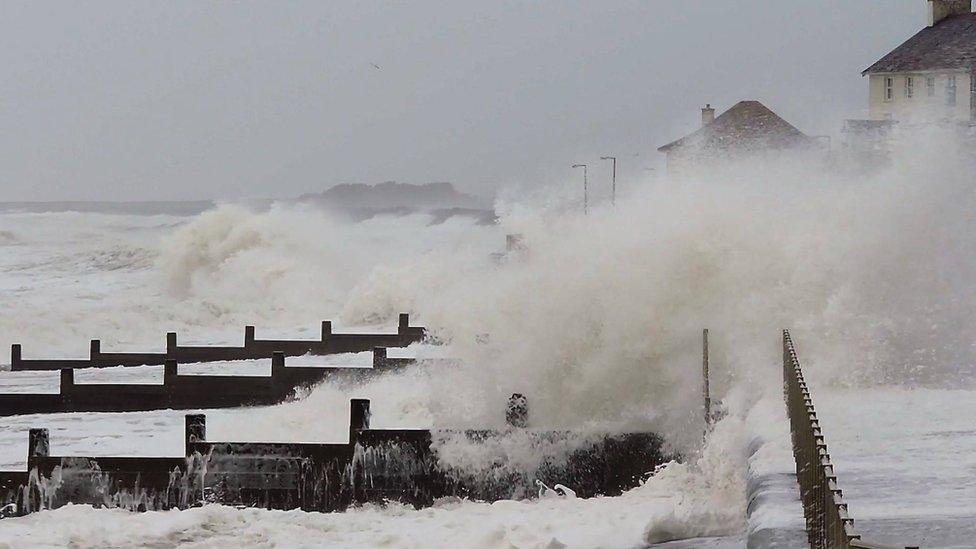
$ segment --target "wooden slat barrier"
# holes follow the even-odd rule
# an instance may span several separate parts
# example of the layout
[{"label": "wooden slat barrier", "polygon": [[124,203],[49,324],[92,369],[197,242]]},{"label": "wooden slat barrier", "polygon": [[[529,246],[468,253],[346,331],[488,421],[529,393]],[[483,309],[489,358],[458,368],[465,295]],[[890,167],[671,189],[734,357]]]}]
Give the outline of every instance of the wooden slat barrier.
[{"label": "wooden slat barrier", "polygon": [[891,549],[887,547],[862,541],[854,528],[854,520],[849,513],[848,506],[838,485],[831,459],[808,388],[803,376],[792,339],[788,330],[783,330],[783,362],[784,392],[791,429],[791,434],[801,501],[803,505],[808,541],[812,549]]},{"label": "wooden slat barrier", "polygon": [[[654,433],[627,433],[591,436],[568,454],[546,456],[540,469],[525,473],[499,464],[499,469],[486,474],[467,474],[440,466],[434,440],[447,436],[465,437],[470,444],[492,445],[491,438],[508,436],[512,430],[492,431],[370,430],[369,400],[350,401],[349,442],[330,444],[237,442],[216,442],[206,439],[206,416],[192,413],[185,418],[185,452],[166,458],[51,456],[47,429],[29,430],[27,471],[0,472],[0,506],[15,503],[18,515],[71,503],[126,508],[134,510],[186,508],[205,502],[279,509],[338,511],[354,504],[394,500],[420,507],[430,505],[438,498],[453,496],[489,501],[532,497],[539,492],[535,482],[569,484],[579,496],[616,495],[645,481],[649,472],[673,457],[663,451],[663,439]],[[570,432],[525,430],[524,438],[544,453],[559,438],[579,436]]]},{"label": "wooden slat barrier", "polygon": [[400,313],[397,333],[333,333],[331,321],[322,321],[320,340],[272,340],[255,338],[254,326],[245,326],[243,346],[179,346],[176,332],[169,332],[166,337],[166,353],[136,353],[102,352],[100,340],[90,340],[89,359],[24,359],[21,344],[13,344],[11,348],[11,370],[57,370],[72,368],[156,365],[162,365],[168,360],[175,360],[181,364],[235,360],[271,358],[275,351],[283,352],[286,356],[315,355],[324,355],[368,351],[376,347],[405,347],[423,340],[426,336],[426,328],[409,326],[409,313]]},{"label": "wooden slat barrier", "polygon": [[271,361],[271,372],[270,376],[210,375],[179,375],[176,360],[166,360],[162,384],[119,384],[97,383],[75,384],[73,369],[65,368],[60,371],[60,389],[58,394],[0,394],[0,417],[26,414],[68,412],[107,412],[144,411],[162,409],[200,409],[275,404],[289,397],[297,387],[314,385],[330,377],[359,382],[374,376],[399,370],[416,362],[414,358],[388,358],[386,348],[373,348],[372,367],[358,367],[312,366],[286,367],[284,352],[274,352]]}]

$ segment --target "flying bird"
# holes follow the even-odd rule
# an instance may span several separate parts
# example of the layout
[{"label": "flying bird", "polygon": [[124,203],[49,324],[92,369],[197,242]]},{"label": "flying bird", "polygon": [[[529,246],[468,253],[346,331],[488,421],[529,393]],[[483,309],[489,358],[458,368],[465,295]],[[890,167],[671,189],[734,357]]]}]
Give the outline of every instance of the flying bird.
[{"label": "flying bird", "polygon": [[374,63],[370,63],[370,65],[374,68],[378,70],[382,69],[381,68],[380,66]]}]

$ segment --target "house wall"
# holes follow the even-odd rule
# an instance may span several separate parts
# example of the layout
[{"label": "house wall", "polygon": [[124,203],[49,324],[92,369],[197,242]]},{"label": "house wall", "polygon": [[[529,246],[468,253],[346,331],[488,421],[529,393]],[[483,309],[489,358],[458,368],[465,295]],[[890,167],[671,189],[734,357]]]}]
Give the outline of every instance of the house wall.
[{"label": "house wall", "polygon": [[708,179],[726,175],[740,175],[780,168],[794,169],[798,167],[821,167],[831,151],[828,144],[816,142],[809,147],[782,148],[778,147],[746,150],[716,151],[705,151],[692,147],[676,147],[666,153],[668,178],[674,181],[691,180],[701,178]]},{"label": "house wall", "polygon": [[703,167],[703,159],[698,155],[689,153],[686,149],[676,148],[666,153],[667,174],[671,179],[680,180],[693,178]]},{"label": "house wall", "polygon": [[[972,87],[971,74],[965,71],[945,71],[941,72],[928,72],[885,74],[871,74],[869,78],[869,96],[870,118],[876,120],[890,119],[899,120],[937,120],[948,119],[966,121],[973,120],[973,108],[971,102],[971,91]],[[950,75],[956,76],[956,101],[954,106],[947,105],[947,85]],[[893,78],[892,98],[887,100],[885,78]],[[913,77],[913,97],[906,96],[906,81],[909,76]],[[929,76],[935,78],[934,95],[930,96],[926,80]]]}]

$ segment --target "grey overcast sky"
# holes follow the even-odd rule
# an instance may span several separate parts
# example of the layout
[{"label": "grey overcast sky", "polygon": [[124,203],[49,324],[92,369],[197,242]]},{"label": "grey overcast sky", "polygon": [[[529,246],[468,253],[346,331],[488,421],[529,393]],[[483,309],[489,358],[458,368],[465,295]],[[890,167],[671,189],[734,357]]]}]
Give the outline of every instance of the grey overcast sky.
[{"label": "grey overcast sky", "polygon": [[340,182],[451,181],[464,190],[489,192],[502,185],[551,182],[570,176],[569,165],[616,153],[622,179],[637,177],[661,162],[656,147],[697,128],[701,105],[709,101],[721,111],[740,99],[759,99],[809,134],[836,134],[845,118],[865,114],[867,85],[858,72],[925,25],[924,0],[753,0],[469,2],[137,2],[3,2],[0,10],[0,200],[111,200],[280,197],[319,191]]}]

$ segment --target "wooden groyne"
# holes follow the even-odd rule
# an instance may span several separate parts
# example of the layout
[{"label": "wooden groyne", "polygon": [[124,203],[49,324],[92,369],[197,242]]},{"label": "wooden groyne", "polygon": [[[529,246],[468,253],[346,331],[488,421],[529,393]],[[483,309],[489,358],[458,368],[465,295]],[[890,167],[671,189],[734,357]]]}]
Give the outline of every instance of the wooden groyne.
[{"label": "wooden groyne", "polygon": [[[187,508],[206,503],[329,512],[368,502],[398,501],[418,507],[430,505],[438,498],[456,496],[487,501],[533,497],[538,493],[537,481],[551,485],[562,483],[573,487],[578,496],[617,495],[640,484],[655,468],[671,458],[662,451],[663,440],[654,433],[629,433],[586,437],[564,455],[546,455],[552,441],[578,436],[571,432],[527,430],[512,426],[503,431],[480,430],[452,431],[370,429],[370,401],[353,399],[350,403],[349,439],[347,443],[315,444],[211,441],[206,436],[206,416],[195,414],[185,416],[185,452],[169,457],[84,457],[51,455],[48,431],[34,428],[28,434],[27,471],[0,472],[0,505],[14,504],[17,514],[59,507],[69,503],[140,510]],[[438,458],[436,441],[446,437],[462,437],[468,444],[485,444],[496,438],[511,435],[516,428],[536,451],[542,466],[530,472],[498,468],[470,476],[444,467]]]},{"label": "wooden groyne", "polygon": [[398,320],[398,330],[394,333],[333,333],[331,320],[322,321],[320,339],[314,340],[256,339],[254,326],[245,326],[242,346],[179,346],[177,334],[173,332],[166,334],[166,353],[154,353],[103,352],[100,340],[90,340],[89,359],[24,359],[21,344],[13,344],[11,348],[11,371],[76,369],[80,368],[153,365],[164,365],[168,359],[181,364],[253,359],[271,359],[274,352],[281,352],[288,356],[337,354],[369,351],[377,347],[405,347],[423,340],[426,336],[426,328],[410,326],[409,314],[401,313]]},{"label": "wooden groyne", "polygon": [[75,383],[74,369],[66,368],[60,371],[59,393],[14,393],[0,394],[0,417],[27,414],[77,412],[124,412],[166,409],[203,409],[276,404],[293,395],[297,388],[314,385],[328,379],[357,382],[365,381],[375,376],[399,370],[416,362],[410,358],[388,358],[386,348],[373,348],[372,367],[310,366],[287,367],[285,352],[277,351],[272,353],[270,375],[180,375],[176,360],[168,359],[164,365],[163,382],[154,384]]}]

